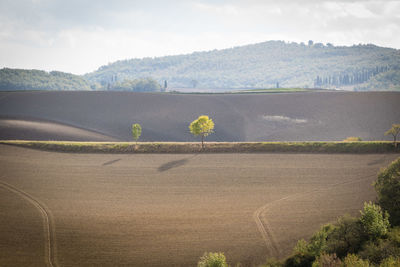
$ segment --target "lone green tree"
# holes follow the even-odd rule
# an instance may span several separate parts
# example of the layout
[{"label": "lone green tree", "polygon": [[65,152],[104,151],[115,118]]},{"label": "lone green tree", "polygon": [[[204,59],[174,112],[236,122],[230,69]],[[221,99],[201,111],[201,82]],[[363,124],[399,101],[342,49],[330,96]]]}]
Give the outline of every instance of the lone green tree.
[{"label": "lone green tree", "polygon": [[385,132],[385,135],[392,135],[394,140],[393,143],[394,141],[394,146],[397,147],[397,141],[396,143],[397,136],[400,132],[400,124],[392,124],[392,128]]},{"label": "lone green tree", "polygon": [[204,138],[213,132],[214,127],[214,123],[211,118],[205,115],[201,115],[189,125],[190,132],[194,135],[197,136],[201,136],[202,146],[203,149],[204,147]]},{"label": "lone green tree", "polygon": [[137,144],[137,142],[141,134],[142,129],[140,125],[141,124],[134,123],[136,124],[132,124],[132,134],[133,138],[136,142],[136,146]]}]

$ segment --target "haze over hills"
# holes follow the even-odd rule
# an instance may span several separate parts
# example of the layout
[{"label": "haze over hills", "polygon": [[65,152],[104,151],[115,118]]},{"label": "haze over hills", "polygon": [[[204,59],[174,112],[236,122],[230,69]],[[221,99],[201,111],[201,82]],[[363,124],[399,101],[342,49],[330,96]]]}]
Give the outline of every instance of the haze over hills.
[{"label": "haze over hills", "polygon": [[104,86],[117,81],[147,77],[151,77],[162,83],[166,80],[171,88],[189,87],[222,89],[231,88],[269,88],[278,86],[283,87],[334,88],[352,90],[400,90],[400,51],[396,49],[379,47],[374,45],[334,46],[330,44],[315,43],[311,41],[307,44],[289,43],[282,41],[270,41],[261,43],[220,50],[215,50],[207,52],[196,52],[192,54],[162,57],[124,60],[115,62],[101,67],[94,72],[83,75],[90,83]]},{"label": "haze over hills", "polygon": [[178,90],[184,88],[191,88],[195,90],[208,89],[219,91],[230,89],[290,87],[303,88],[319,88],[353,90],[378,91],[385,90],[400,91],[400,50],[391,48],[385,48],[372,45],[334,46],[330,44],[314,43],[310,40],[308,44],[289,43],[282,41],[269,41],[267,42],[226,49],[203,52],[195,52],[191,54],[161,57],[123,60],[108,64],[91,73],[81,76],[55,71],[49,73],[44,71],[15,69],[5,68],[0,70],[0,90],[101,90],[124,91],[161,91],[166,87],[170,90]]}]

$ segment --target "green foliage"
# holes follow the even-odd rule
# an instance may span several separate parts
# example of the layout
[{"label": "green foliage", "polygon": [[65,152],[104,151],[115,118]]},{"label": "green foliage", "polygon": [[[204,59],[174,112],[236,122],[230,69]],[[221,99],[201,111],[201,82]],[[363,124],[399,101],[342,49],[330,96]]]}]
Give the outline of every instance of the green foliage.
[{"label": "green foliage", "polygon": [[56,71],[48,72],[37,70],[30,70],[16,69],[4,68],[0,70],[0,90],[72,90],[92,90],[88,82],[83,78],[79,76],[67,73],[60,72]]},{"label": "green foliage", "polygon": [[197,136],[201,135],[202,139],[202,146],[204,149],[204,137],[208,136],[209,134],[213,132],[214,127],[214,123],[211,118],[205,115],[201,115],[189,125],[190,132],[194,135]]},{"label": "green foliage", "polygon": [[400,227],[395,227],[391,229],[390,230],[388,234],[388,239],[392,242],[397,246],[400,247]]},{"label": "green foliage", "polygon": [[374,185],[376,190],[378,194],[378,202],[382,209],[386,211],[390,214],[389,221],[394,226],[400,226],[400,158],[395,161],[391,163],[388,167],[384,169],[378,174],[378,178]]},{"label": "green foliage", "polygon": [[309,243],[308,248],[309,253],[315,256],[322,255],[320,254],[326,251],[327,251],[328,245],[328,244],[327,240],[330,234],[334,231],[335,227],[331,224],[327,224],[320,229],[320,231],[316,232],[311,238]]},{"label": "green foliage", "polygon": [[365,235],[363,227],[360,221],[356,218],[348,216],[343,216],[345,217],[340,218],[334,228],[330,233],[327,239],[327,247],[326,252],[333,254],[334,252],[338,257],[342,258],[349,253],[357,253],[361,248],[365,241],[367,240],[367,236]]},{"label": "green foliage", "polygon": [[124,60],[100,67],[97,71],[84,75],[91,83],[108,81],[116,74],[120,80],[129,79],[136,79],[142,77],[153,77],[160,83],[167,79],[169,88],[267,88],[275,88],[277,83],[282,87],[295,87],[310,88],[314,86],[315,77],[337,77],[338,82],[349,75],[364,74],[364,70],[385,69],[386,71],[377,74],[365,82],[356,85],[359,90],[400,90],[400,73],[399,69],[400,55],[398,50],[379,47],[372,45],[358,45],[350,47],[316,44],[308,46],[296,43],[286,43],[282,41],[270,41],[261,43],[221,50],[215,50],[207,52],[197,52],[186,55]]},{"label": "green foliage", "polygon": [[340,259],[335,255],[337,254],[327,254],[323,253],[313,262],[312,267],[342,267],[342,263]]},{"label": "green foliage", "polygon": [[300,240],[299,240],[294,248],[293,253],[293,255],[286,259],[284,265],[284,266],[289,267],[311,266],[313,262],[315,259],[315,255],[314,255],[310,252],[308,243],[303,239],[302,239]]},{"label": "green foliage", "polygon": [[137,143],[137,141],[141,135],[142,130],[141,125],[136,123],[132,125],[132,134],[133,138]]},{"label": "green foliage", "polygon": [[393,257],[398,256],[400,255],[400,247],[395,243],[387,239],[377,239],[379,240],[371,241],[367,242],[359,253],[359,254],[362,258],[367,259],[372,263],[377,265],[379,264],[385,259],[389,257]]},{"label": "green foliage", "polygon": [[204,254],[200,259],[200,260],[197,265],[199,267],[227,267],[228,265],[226,261],[225,255],[222,253],[215,253],[209,252],[211,253],[204,253]]},{"label": "green foliage", "polygon": [[381,267],[399,267],[400,265],[400,257],[389,257],[385,259],[384,259],[380,265],[378,266]]},{"label": "green foliage", "polygon": [[286,267],[311,267],[315,259],[315,257],[309,254],[294,254],[285,260],[284,265]]},{"label": "green foliage", "polygon": [[371,266],[369,262],[366,260],[360,259],[357,255],[351,254],[350,254],[346,256],[343,262],[343,266],[346,267],[367,267]]},{"label": "green foliage", "polygon": [[375,240],[382,237],[386,235],[390,226],[388,218],[389,216],[387,212],[383,214],[381,207],[370,202],[368,203],[364,203],[364,208],[361,212],[361,216],[360,220],[365,232],[369,238]]}]

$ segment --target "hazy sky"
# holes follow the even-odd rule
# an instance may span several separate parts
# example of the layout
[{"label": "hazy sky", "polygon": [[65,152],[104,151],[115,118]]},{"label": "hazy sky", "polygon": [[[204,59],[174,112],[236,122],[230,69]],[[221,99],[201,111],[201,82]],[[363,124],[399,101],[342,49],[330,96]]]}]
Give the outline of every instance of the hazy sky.
[{"label": "hazy sky", "polygon": [[130,0],[0,0],[0,67],[23,68],[34,68],[48,70],[57,70],[80,74],[93,71],[102,65],[122,59],[149,57],[187,53],[198,51],[226,48],[270,40],[279,40],[301,42],[312,40],[325,43],[330,42],[336,45],[347,45],[363,43],[373,43],[378,45],[400,49],[400,1],[380,0],[255,0],[240,1],[176,0],[169,1],[153,0],[140,1]]}]

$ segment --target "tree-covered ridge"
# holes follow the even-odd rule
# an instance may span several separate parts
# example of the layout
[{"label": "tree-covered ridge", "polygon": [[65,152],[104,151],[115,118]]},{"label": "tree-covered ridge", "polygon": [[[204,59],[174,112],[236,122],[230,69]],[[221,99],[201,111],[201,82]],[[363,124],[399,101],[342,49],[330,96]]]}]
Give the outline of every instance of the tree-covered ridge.
[{"label": "tree-covered ridge", "polygon": [[116,78],[120,81],[127,79],[134,79],[144,77],[153,77],[161,84],[165,79],[170,87],[228,88],[265,88],[276,87],[278,82],[280,87],[308,87],[341,88],[363,90],[400,90],[400,51],[395,49],[379,47],[374,45],[336,46],[329,44],[325,45],[320,43],[313,44],[310,40],[309,44],[288,43],[281,41],[270,41],[262,43],[221,50],[215,50],[207,52],[197,52],[186,55],[124,60],[100,67],[97,71],[84,75],[90,82],[104,85]]},{"label": "tree-covered ridge", "polygon": [[91,90],[89,83],[85,79],[80,76],[72,74],[56,71],[49,72],[38,70],[32,70],[16,69],[4,68],[0,70],[0,90]]}]

